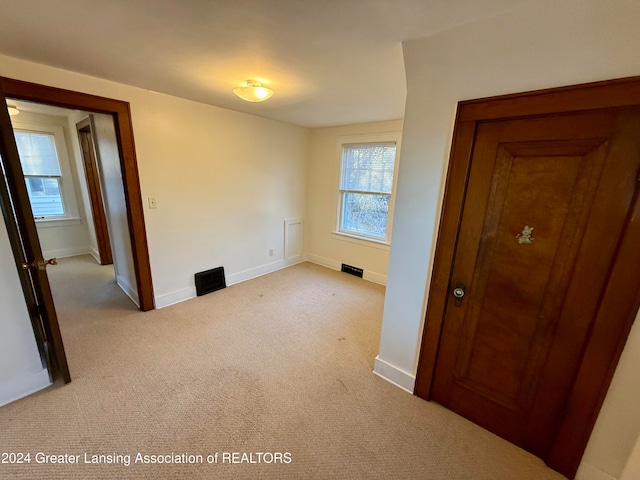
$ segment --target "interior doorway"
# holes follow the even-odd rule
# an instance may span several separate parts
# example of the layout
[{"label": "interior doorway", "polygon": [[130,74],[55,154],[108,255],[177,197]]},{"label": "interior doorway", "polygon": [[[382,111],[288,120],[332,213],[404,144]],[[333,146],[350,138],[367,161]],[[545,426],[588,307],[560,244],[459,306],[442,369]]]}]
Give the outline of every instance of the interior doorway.
[{"label": "interior doorway", "polygon": [[[105,114],[112,118],[113,131],[109,132],[113,138],[111,146],[118,158],[124,197],[124,212],[128,226],[139,305],[141,310],[146,311],[154,308],[153,290],[144,216],[129,104],[122,101],[7,78],[0,76],[0,83],[6,97],[14,99],[93,113]],[[104,122],[103,130],[107,131],[109,122]]]},{"label": "interior doorway", "polygon": [[139,306],[129,228],[123,213],[126,209],[120,162],[112,116],[64,108],[7,98],[7,104],[13,107],[12,124],[43,256],[56,262],[66,257],[91,255],[99,265],[113,265],[111,269],[114,281],[135,305]]},{"label": "interior doorway", "polygon": [[[124,235],[130,245],[131,255],[130,270],[135,279],[135,287],[140,309],[144,311],[154,308],[151,274],[130,113],[128,103],[101,97],[0,77],[0,91],[3,101],[7,98],[99,114],[103,114],[104,122],[96,128],[108,138],[113,168],[103,173],[105,177],[111,175],[113,179],[112,186],[119,182],[121,193],[119,216],[129,229]],[[6,109],[1,116],[2,156],[7,189],[3,189],[3,209],[7,209],[5,217],[14,256],[38,343],[47,358],[47,364],[52,378],[69,382],[71,377],[68,367],[46,270],[47,264],[43,257],[29,198],[29,188],[48,188],[47,196],[55,196],[55,182],[38,179],[28,188],[16,145],[13,128]],[[46,175],[32,174],[37,177],[56,176],[50,172]]]}]

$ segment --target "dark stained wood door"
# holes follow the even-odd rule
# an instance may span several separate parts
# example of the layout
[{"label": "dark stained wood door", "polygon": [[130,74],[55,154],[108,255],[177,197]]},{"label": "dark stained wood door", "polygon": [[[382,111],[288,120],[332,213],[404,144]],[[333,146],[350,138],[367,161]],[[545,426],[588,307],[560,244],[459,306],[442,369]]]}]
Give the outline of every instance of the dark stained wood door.
[{"label": "dark stained wood door", "polygon": [[[625,107],[536,117],[481,122],[477,125],[454,257],[430,398],[544,459],[557,455],[557,439],[567,408],[567,403],[603,302],[612,271],[630,222],[637,221],[632,211],[638,200],[638,174],[640,166],[640,107]],[[621,331],[614,323],[628,320],[611,318],[611,331]],[[465,291],[461,299],[451,293],[457,287]]]},{"label": "dark stained wood door", "polygon": [[46,271],[47,264],[44,260],[29,199],[12,126],[6,106],[6,96],[0,83],[0,118],[0,206],[9,237],[22,287],[41,357],[48,369],[53,380],[61,380],[68,384],[71,379],[54,304]]}]

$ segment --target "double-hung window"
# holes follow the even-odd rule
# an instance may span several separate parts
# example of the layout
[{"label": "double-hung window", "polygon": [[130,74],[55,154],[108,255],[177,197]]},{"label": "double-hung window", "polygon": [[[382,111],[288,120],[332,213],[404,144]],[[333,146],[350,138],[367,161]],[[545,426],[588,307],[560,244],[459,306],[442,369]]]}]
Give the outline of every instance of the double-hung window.
[{"label": "double-hung window", "polygon": [[65,215],[65,207],[61,190],[62,173],[56,147],[55,138],[52,133],[23,131],[15,130],[15,137],[34,218],[59,217]]},{"label": "double-hung window", "polygon": [[65,131],[66,119],[29,113],[24,120],[12,120],[14,134],[33,215],[39,228],[54,227],[65,225],[77,225],[82,222],[79,215],[78,200],[74,185],[77,181],[75,166],[70,160],[65,139]]},{"label": "double-hung window", "polygon": [[343,144],[341,158],[340,191],[340,200],[338,226],[338,231],[345,234],[372,240],[384,242],[389,242],[389,218],[391,199],[393,191],[395,166],[396,162],[396,142],[379,142],[376,143]]}]

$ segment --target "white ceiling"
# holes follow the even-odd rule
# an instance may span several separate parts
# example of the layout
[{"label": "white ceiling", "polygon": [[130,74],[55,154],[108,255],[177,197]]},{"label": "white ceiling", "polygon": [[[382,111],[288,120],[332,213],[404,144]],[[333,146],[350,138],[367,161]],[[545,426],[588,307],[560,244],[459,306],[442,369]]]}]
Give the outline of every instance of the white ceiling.
[{"label": "white ceiling", "polygon": [[[0,53],[230,109],[310,127],[335,125],[402,118],[406,91],[401,41],[427,36],[437,31],[504,11],[525,0],[110,0],[98,1],[76,0],[0,0]],[[234,96],[232,89],[248,79],[257,79],[275,90],[275,95],[265,103],[249,104]]]}]

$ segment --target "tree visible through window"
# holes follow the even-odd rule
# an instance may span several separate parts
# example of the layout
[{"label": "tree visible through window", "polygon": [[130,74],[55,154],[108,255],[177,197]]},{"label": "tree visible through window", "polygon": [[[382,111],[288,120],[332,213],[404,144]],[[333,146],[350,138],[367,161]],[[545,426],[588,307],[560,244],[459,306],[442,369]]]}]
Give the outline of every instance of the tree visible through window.
[{"label": "tree visible through window", "polygon": [[342,150],[342,157],[340,191],[341,199],[339,226],[339,231],[359,236],[381,240],[387,240],[387,231],[390,199],[392,192],[396,153],[396,143],[377,143],[375,144],[365,144],[343,145]]},{"label": "tree visible through window", "polygon": [[61,172],[60,165],[57,153],[54,135],[49,133],[39,132],[15,131],[15,137],[29,197],[34,217],[38,218],[64,215],[65,211],[60,188]]}]

